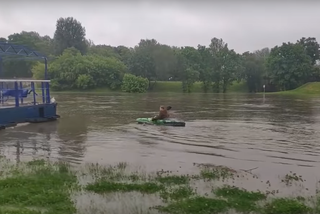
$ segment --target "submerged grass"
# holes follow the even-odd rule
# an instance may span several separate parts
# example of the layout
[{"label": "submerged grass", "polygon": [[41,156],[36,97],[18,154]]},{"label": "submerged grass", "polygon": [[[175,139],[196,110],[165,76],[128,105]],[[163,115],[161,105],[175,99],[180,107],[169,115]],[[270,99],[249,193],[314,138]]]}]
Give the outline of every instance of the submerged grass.
[{"label": "submerged grass", "polygon": [[0,183],[0,213],[29,213],[29,210],[32,210],[32,213],[38,212],[53,213],[74,213],[76,210],[70,197],[70,190],[76,188],[77,180],[76,176],[71,172],[68,165],[60,163],[53,164],[42,161],[33,161],[26,164],[20,164],[19,166],[7,165],[7,169],[1,169],[10,171],[6,176],[1,176]]},{"label": "submerged grass", "polygon": [[[59,162],[53,163],[42,160],[37,160],[24,163],[14,164],[7,160],[0,159],[0,214],[33,214],[42,213],[50,214],[91,213],[110,213],[143,214],[148,213],[189,214],[240,213],[273,214],[297,214],[320,213],[320,198],[316,196],[311,199],[301,196],[289,198],[274,197],[261,191],[251,191],[235,186],[225,184],[218,186],[219,181],[224,181],[228,179],[236,179],[240,176],[235,170],[221,166],[209,167],[201,167],[199,173],[191,175],[177,175],[162,170],[153,174],[144,173],[140,170],[132,170],[127,163],[120,163],[115,166],[101,166],[97,164],[87,165],[81,169],[72,167],[67,164]],[[295,181],[302,181],[302,177],[292,173],[285,176],[282,182]],[[210,185],[208,193],[204,194],[197,190],[200,182]]]}]

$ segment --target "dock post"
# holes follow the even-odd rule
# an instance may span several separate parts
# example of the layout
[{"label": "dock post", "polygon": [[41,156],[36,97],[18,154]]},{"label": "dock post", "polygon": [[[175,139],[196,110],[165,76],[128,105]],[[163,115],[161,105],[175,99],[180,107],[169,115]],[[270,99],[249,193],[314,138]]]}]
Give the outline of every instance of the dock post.
[{"label": "dock post", "polygon": [[3,73],[3,68],[2,70],[3,65],[3,61],[1,55],[0,58],[0,78],[4,77],[3,76],[2,71]]},{"label": "dock post", "polygon": [[[45,83],[46,87],[46,102],[47,104],[50,103],[50,98],[49,83],[47,82]],[[47,71],[48,73],[47,69],[48,71],[47,66],[47,58],[44,58],[45,62],[45,80],[48,80],[48,76]]]},{"label": "dock post", "polygon": [[31,82],[31,86],[33,93],[33,104],[36,105],[36,98],[35,87],[34,82]]},{"label": "dock post", "polygon": [[[0,82],[0,86],[1,94],[0,96],[1,100],[0,100],[3,105],[4,102],[4,98],[3,100],[2,94],[4,87],[4,83],[2,82]],[[2,67],[3,65],[2,58],[0,55],[0,76],[2,79]]]},{"label": "dock post", "polygon": [[16,81],[14,82],[15,90],[15,107],[19,107],[19,93],[18,82]]},{"label": "dock post", "polygon": [[21,81],[20,84],[21,96],[20,99],[22,105],[23,103],[23,86]]},{"label": "dock post", "polygon": [[42,98],[43,103],[45,103],[45,93],[44,86],[44,82],[41,82]]}]

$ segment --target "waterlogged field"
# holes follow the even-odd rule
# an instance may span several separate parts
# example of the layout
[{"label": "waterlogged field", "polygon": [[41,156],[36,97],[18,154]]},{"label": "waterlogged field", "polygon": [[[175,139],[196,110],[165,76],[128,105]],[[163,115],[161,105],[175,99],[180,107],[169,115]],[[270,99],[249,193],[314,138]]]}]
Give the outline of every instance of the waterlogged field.
[{"label": "waterlogged field", "polygon": [[[241,170],[239,171],[221,166],[207,165],[197,165],[198,172],[188,175],[181,175],[179,171],[173,172],[163,170],[147,173],[141,168],[136,168],[127,163],[120,163],[114,166],[101,166],[97,164],[86,164],[79,166],[73,166],[60,162],[50,162],[43,160],[36,160],[17,164],[1,157],[0,168],[1,175],[0,184],[0,213],[13,214],[33,214],[44,213],[48,214],[93,213],[104,213],[149,214],[156,213],[179,214],[200,214],[233,213],[280,214],[297,214],[320,213],[320,199],[315,188],[310,196],[294,195],[281,196],[281,190],[273,188],[270,182],[262,180],[253,173],[254,169]],[[278,179],[286,188],[302,192],[304,179],[303,177],[292,172]],[[268,186],[263,190],[247,190],[238,185],[243,180],[254,180],[261,183],[261,187]]]}]

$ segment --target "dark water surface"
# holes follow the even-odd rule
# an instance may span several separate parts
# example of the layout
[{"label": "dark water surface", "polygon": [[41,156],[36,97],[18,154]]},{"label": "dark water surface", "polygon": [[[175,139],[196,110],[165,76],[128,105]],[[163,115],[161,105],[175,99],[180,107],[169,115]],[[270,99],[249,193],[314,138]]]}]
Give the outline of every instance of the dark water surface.
[{"label": "dark water surface", "polygon": [[[160,169],[173,170],[192,171],[193,163],[223,165],[237,169],[247,169],[259,167],[253,171],[265,179],[273,179],[292,170],[314,181],[320,178],[320,105],[320,99],[287,96],[265,95],[233,95],[193,94],[189,95],[177,94],[143,94],[139,95],[125,94],[109,94],[105,95],[91,94],[56,94],[54,96],[58,103],[58,114],[62,117],[56,122],[21,125],[17,127],[0,131],[0,148],[1,154],[15,160],[26,160],[42,157],[65,160],[75,163],[89,162],[90,163],[111,164],[119,162],[128,162],[132,164],[145,166],[149,170],[156,170]],[[135,123],[135,118],[154,116],[160,104],[173,106],[172,114],[176,118],[186,121],[186,127],[143,126]]]}]

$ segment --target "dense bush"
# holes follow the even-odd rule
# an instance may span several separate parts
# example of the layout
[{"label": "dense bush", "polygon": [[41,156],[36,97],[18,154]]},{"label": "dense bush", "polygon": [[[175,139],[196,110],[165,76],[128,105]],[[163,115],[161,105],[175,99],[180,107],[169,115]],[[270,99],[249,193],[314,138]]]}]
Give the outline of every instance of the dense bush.
[{"label": "dense bush", "polygon": [[[98,87],[107,87],[111,89],[117,89],[121,87],[122,79],[125,72],[127,72],[127,67],[120,60],[113,57],[107,57],[95,55],[81,55],[79,51],[73,48],[69,48],[64,51],[62,55],[50,63],[49,70],[49,75],[52,80],[53,84],[51,84],[52,88],[59,90],[72,89],[88,89]],[[34,76],[39,78],[42,70],[44,66],[39,64],[32,69]]]},{"label": "dense bush", "polygon": [[142,78],[144,77],[137,76],[130,74],[126,73],[128,74],[125,74],[122,81],[122,85],[121,87],[124,92],[135,93],[143,93],[147,91],[149,83],[147,78]]}]

